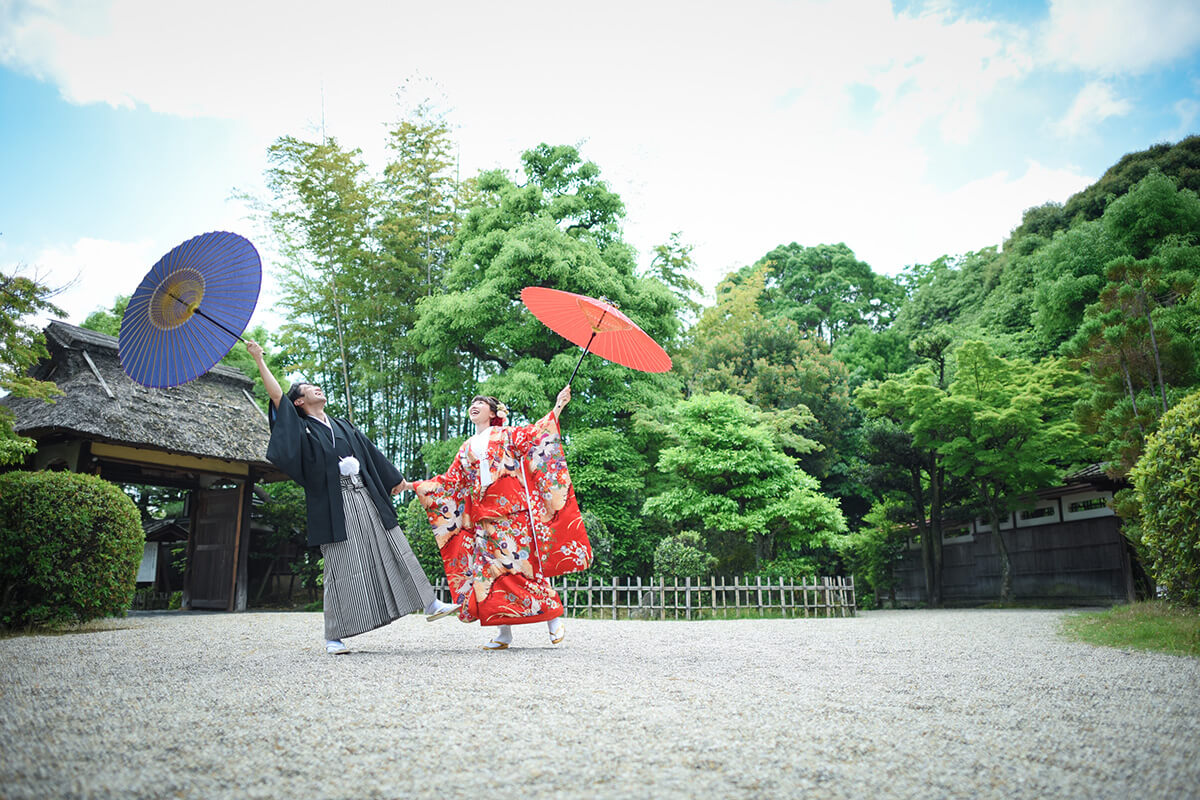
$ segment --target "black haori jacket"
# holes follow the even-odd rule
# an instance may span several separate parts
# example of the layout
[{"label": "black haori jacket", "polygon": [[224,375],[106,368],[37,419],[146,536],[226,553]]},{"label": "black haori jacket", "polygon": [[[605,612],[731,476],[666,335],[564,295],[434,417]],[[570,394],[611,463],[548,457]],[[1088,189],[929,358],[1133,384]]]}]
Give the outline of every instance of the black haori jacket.
[{"label": "black haori jacket", "polygon": [[[346,525],[341,493],[339,462],[328,427],[316,420],[303,416],[285,396],[277,408],[271,407],[271,434],[267,450],[267,459],[305,489],[307,520],[307,545],[314,546],[347,540]],[[360,475],[386,529],[398,525],[396,513],[390,500],[390,490],[403,479],[399,471],[358,429],[344,419],[327,417],[339,438],[348,443],[353,454],[360,464]]]}]

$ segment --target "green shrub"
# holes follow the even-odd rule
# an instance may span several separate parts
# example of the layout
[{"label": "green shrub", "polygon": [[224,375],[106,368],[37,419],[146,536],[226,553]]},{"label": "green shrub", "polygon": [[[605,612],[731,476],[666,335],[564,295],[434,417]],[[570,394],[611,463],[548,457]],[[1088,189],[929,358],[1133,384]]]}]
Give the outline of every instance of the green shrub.
[{"label": "green shrub", "polygon": [[144,536],[137,507],[117,486],[90,475],[61,472],[12,472],[0,475],[0,626],[13,627],[54,624],[123,615],[132,603],[137,571],[143,551]]},{"label": "green shrub", "polygon": [[890,499],[875,504],[863,519],[863,525],[856,531],[841,539],[839,546],[842,558],[855,579],[856,590],[862,592],[863,604],[870,595],[872,604],[888,598],[894,605],[895,567],[903,558],[910,529],[902,521],[908,511],[906,504]]},{"label": "green shrub", "polygon": [[400,509],[399,524],[422,568],[432,583],[439,578],[444,578],[445,569],[435,537],[426,513],[415,496],[406,506]]},{"label": "green shrub", "polygon": [[692,532],[681,532],[660,542],[654,553],[654,570],[656,575],[668,577],[694,577],[706,575],[717,563],[717,559],[703,551],[699,534]]},{"label": "green shrub", "polygon": [[600,516],[586,509],[581,511],[581,517],[588,535],[593,554],[593,560],[588,570],[589,574],[598,577],[613,577],[614,554],[613,539],[608,527]]},{"label": "green shrub", "polygon": [[756,574],[766,578],[802,579],[808,576],[814,576],[821,572],[815,559],[808,557],[779,557],[763,564]]},{"label": "green shrub", "polygon": [[1147,439],[1145,450],[1130,474],[1138,507],[1138,529],[1141,539],[1142,550],[1149,558],[1148,569],[1170,598],[1194,606],[1200,606],[1200,391],[1183,399],[1161,418],[1158,430]]}]

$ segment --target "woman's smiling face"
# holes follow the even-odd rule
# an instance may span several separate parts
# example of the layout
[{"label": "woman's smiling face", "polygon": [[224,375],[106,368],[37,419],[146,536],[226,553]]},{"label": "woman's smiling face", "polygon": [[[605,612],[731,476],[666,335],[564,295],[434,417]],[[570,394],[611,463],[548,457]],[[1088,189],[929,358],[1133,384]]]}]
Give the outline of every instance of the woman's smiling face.
[{"label": "woman's smiling face", "polygon": [[471,421],[477,425],[488,425],[494,414],[490,406],[487,401],[480,399],[476,399],[469,407],[468,412],[468,416]]}]

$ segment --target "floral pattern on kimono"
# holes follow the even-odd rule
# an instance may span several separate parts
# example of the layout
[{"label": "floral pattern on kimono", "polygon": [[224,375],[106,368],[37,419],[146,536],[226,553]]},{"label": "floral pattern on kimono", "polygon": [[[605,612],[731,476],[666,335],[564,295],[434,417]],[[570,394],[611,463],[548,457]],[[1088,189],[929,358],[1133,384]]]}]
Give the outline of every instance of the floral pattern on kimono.
[{"label": "floral pattern on kimono", "polygon": [[[531,426],[491,427],[481,434],[486,442],[479,455],[469,439],[461,448],[445,474],[415,484],[415,491],[430,520],[454,600],[462,604],[460,619],[488,625],[521,624],[551,619],[562,614],[562,604],[547,578],[587,567],[592,553],[576,506],[555,417],[550,413]],[[492,482],[485,486],[480,478],[483,457]]]}]

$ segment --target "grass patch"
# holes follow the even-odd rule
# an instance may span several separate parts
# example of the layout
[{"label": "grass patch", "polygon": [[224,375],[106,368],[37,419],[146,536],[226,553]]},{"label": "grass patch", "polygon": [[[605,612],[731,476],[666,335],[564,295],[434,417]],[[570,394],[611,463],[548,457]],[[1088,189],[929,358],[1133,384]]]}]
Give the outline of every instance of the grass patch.
[{"label": "grass patch", "polygon": [[1066,636],[1090,644],[1126,649],[1139,649],[1200,658],[1200,611],[1171,605],[1160,601],[1150,601],[1128,605],[1117,606],[1102,612],[1086,613],[1065,617],[1063,623],[1063,631]]}]

